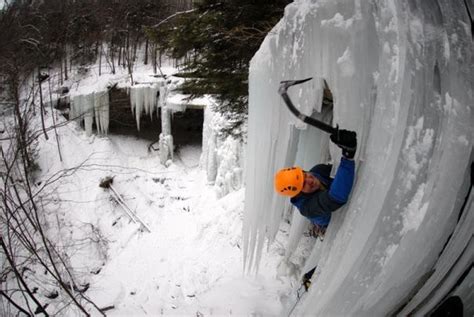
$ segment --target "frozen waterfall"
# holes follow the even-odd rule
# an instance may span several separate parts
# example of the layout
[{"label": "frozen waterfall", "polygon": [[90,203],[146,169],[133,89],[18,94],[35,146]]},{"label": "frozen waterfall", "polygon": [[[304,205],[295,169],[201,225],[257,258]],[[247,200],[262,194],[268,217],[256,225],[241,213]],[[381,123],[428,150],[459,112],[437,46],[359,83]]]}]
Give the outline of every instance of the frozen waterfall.
[{"label": "frozen waterfall", "polygon": [[[284,217],[291,214],[292,224],[287,252],[288,264],[308,223],[298,212],[292,212],[288,200],[275,194],[273,190],[273,174],[284,166],[299,165],[307,169],[330,158],[337,168],[340,151],[328,143],[328,135],[298,121],[286,108],[277,92],[280,80],[314,77],[312,81],[289,89],[289,93],[294,103],[307,115],[319,115],[322,93],[322,79],[326,80],[334,96],[333,124],[357,132],[359,145],[356,161],[357,170],[356,183],[349,203],[334,213],[324,243],[316,242],[312,254],[300,269],[304,272],[317,264],[318,269],[307,299],[299,304],[294,313],[320,316],[343,315],[379,316],[393,314],[426,313],[438,303],[433,297],[436,289],[444,290],[435,295],[441,300],[461,276],[472,276],[466,273],[474,258],[472,198],[466,203],[471,186],[469,170],[473,157],[473,85],[474,81],[472,23],[464,1],[333,1],[299,0],[286,7],[284,17],[269,34],[251,62],[249,84],[249,122],[246,170],[246,194],[243,238],[246,270],[257,269],[264,245],[272,242]],[[460,261],[448,260],[452,256]]]},{"label": "frozen waterfall", "polygon": [[140,118],[143,112],[153,118],[153,114],[156,110],[157,104],[157,95],[160,88],[158,84],[151,85],[147,84],[137,84],[129,88],[131,109],[133,114],[135,115],[137,125],[137,129],[140,130]]},{"label": "frozen waterfall", "polygon": [[200,160],[200,165],[206,172],[208,183],[215,185],[216,193],[218,197],[222,197],[243,187],[243,175],[245,150],[241,141],[231,136],[225,137],[220,136],[218,132],[225,123],[225,119],[218,113],[212,111],[212,107],[206,107],[204,115],[204,126],[202,142],[202,154]]},{"label": "frozen waterfall", "polygon": [[[109,97],[109,87],[103,91],[99,91],[75,95],[72,99],[70,114],[70,119],[81,121],[83,120],[85,129],[88,136],[92,134],[93,123],[95,118],[97,132],[101,134],[107,134],[109,126],[109,116],[110,112]],[[160,83],[154,83],[152,84],[138,84],[128,88],[130,99],[131,110],[136,120],[138,130],[140,130],[140,118],[144,112],[152,118],[154,114],[159,106],[158,101],[158,94],[160,87]]]},{"label": "frozen waterfall", "polygon": [[92,135],[93,124],[95,119],[97,132],[103,134],[107,134],[109,123],[109,95],[107,90],[105,91],[94,92],[87,94],[73,96],[69,116],[71,120],[84,121],[84,126],[86,133],[88,136]]}]

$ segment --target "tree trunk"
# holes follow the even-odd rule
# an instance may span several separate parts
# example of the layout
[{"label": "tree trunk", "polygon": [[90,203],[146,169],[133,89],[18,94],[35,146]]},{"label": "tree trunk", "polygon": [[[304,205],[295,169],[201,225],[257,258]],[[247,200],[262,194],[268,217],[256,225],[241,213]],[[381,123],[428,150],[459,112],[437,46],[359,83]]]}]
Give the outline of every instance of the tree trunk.
[{"label": "tree trunk", "polygon": [[132,87],[134,83],[133,76],[133,59],[131,55],[132,55],[130,49],[130,33],[127,34],[126,52],[125,56],[126,58],[127,66],[129,75],[130,77]]},{"label": "tree trunk", "polygon": [[157,48],[155,44],[152,44],[152,57],[153,69],[155,75],[157,72]]},{"label": "tree trunk", "polygon": [[68,62],[67,47],[65,53],[64,70],[64,78],[66,82],[68,79]]},{"label": "tree trunk", "polygon": [[110,50],[111,66],[111,70],[112,74],[115,74],[115,71],[114,56],[115,58],[114,53],[114,47],[112,41],[111,41],[109,50]]},{"label": "tree trunk", "polygon": [[118,55],[117,66],[119,67],[121,63],[121,59],[122,55],[121,45],[119,45],[118,48]]},{"label": "tree trunk", "polygon": [[159,67],[162,67],[162,53],[160,49],[159,54]]},{"label": "tree trunk", "polygon": [[149,41],[147,36],[145,43],[145,50],[144,65],[147,65],[148,63],[148,53]]},{"label": "tree trunk", "polygon": [[62,86],[64,82],[63,79],[63,69],[62,56],[60,59],[60,85]]},{"label": "tree trunk", "polygon": [[129,35],[127,32],[127,37],[126,37],[122,55],[122,66],[125,70],[126,66],[126,58],[129,56],[127,56],[129,53]]},{"label": "tree trunk", "polygon": [[135,38],[135,43],[133,44],[133,48],[134,52],[132,61],[135,62],[133,61],[137,60],[137,52],[140,46],[139,43],[138,35],[136,39]]},{"label": "tree trunk", "polygon": [[57,145],[60,161],[63,162],[63,161],[60,144],[59,136],[57,132],[56,121],[54,110],[54,108],[52,98],[52,90],[51,81],[49,77],[48,79],[49,91],[50,97],[50,101],[51,113],[53,122],[53,126],[55,134]]},{"label": "tree trunk", "polygon": [[102,60],[102,44],[100,44],[99,49],[99,76],[101,76],[101,72]]},{"label": "tree trunk", "polygon": [[44,106],[43,101],[42,86],[42,82],[40,70],[38,68],[38,77],[37,75],[39,89],[40,101],[40,112],[42,127],[45,138],[46,138],[47,141],[49,138],[46,131],[44,117]]}]

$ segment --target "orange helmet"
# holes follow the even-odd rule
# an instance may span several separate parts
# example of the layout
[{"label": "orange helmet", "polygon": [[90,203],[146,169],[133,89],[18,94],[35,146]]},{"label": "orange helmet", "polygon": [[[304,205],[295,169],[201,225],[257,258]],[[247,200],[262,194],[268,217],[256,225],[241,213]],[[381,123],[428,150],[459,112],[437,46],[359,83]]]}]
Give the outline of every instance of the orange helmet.
[{"label": "orange helmet", "polygon": [[300,193],[303,187],[304,181],[304,173],[301,167],[291,167],[289,168],[285,168],[278,171],[275,175],[274,183],[276,192],[282,195],[286,196],[293,197]]}]

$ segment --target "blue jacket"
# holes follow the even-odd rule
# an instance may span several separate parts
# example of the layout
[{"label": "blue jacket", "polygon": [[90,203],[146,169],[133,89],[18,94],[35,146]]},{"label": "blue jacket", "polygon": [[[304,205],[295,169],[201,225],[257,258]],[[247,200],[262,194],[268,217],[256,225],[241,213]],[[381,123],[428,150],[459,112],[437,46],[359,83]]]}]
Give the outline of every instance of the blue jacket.
[{"label": "blue jacket", "polygon": [[320,164],[313,167],[309,172],[319,179],[326,189],[317,191],[310,194],[301,193],[294,197],[290,200],[293,205],[297,207],[301,214],[309,219],[313,223],[323,226],[327,226],[330,223],[331,213],[339,208],[347,202],[352,189],[354,179],[355,165],[354,160],[349,160],[343,157],[333,180],[330,176],[332,165],[326,164]]}]

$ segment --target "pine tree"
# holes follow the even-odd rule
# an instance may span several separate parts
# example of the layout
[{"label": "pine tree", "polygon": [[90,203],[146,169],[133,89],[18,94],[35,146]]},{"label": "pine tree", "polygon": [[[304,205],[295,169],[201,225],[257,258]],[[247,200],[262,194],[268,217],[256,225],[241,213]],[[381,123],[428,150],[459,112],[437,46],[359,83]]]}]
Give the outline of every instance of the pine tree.
[{"label": "pine tree", "polygon": [[168,49],[171,56],[176,59],[185,59],[182,76],[188,78],[180,88],[183,92],[195,97],[207,94],[213,94],[220,103],[215,110],[225,116],[230,124],[222,133],[240,135],[241,131],[240,126],[246,121],[248,106],[248,76],[249,62],[259,47],[266,35],[282,16],[285,5],[290,2],[286,0],[273,1],[255,0],[205,0],[198,3],[192,12],[180,15],[155,31],[155,37],[163,48]]}]

